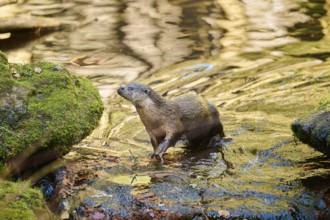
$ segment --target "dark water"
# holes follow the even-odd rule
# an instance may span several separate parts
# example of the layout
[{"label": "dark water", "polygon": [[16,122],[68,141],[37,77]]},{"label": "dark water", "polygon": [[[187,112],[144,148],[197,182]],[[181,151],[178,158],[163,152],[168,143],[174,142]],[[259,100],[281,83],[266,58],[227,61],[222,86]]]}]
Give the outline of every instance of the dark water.
[{"label": "dark water", "polygon": [[[99,207],[98,211],[127,217],[137,213],[149,219],[160,213],[213,218],[228,217],[271,219],[313,219],[329,217],[329,161],[318,152],[294,140],[290,126],[294,119],[314,109],[323,95],[330,92],[329,54],[330,49],[329,26],[330,22],[329,5],[324,1],[259,0],[251,1],[220,0],[208,1],[178,0],[122,1],[89,1],[79,0],[57,5],[58,1],[29,1],[21,7],[43,16],[59,19],[63,24],[63,30],[42,36],[33,40],[22,40],[22,47],[17,47],[9,40],[4,48],[12,58],[28,59],[24,62],[43,60],[64,64],[71,72],[90,78],[99,89],[106,107],[100,126],[94,133],[77,146],[64,159],[77,174],[83,169],[98,176],[82,189],[75,191],[75,206],[82,200],[87,207]],[[169,149],[163,165],[151,162],[147,157],[152,150],[147,134],[133,107],[114,92],[118,85],[136,81],[148,84],[168,98],[191,91],[197,92],[216,105],[220,111],[226,134],[232,138],[222,153],[219,148],[190,153],[179,147]]]}]

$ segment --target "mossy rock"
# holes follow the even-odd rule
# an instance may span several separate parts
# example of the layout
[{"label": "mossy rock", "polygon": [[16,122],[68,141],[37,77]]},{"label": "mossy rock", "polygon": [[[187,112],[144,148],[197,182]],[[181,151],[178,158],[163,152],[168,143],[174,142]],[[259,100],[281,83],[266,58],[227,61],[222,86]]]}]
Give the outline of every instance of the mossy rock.
[{"label": "mossy rock", "polygon": [[2,207],[0,213],[0,219],[13,220],[18,220],[22,219],[26,220],[43,219],[51,219],[52,215],[47,206],[42,194],[39,190],[31,188],[29,182],[18,182],[16,183],[3,180],[0,180],[0,206]]},{"label": "mossy rock", "polygon": [[291,127],[296,137],[301,141],[305,143],[328,156],[330,156],[330,94],[322,99],[318,108],[316,112],[303,119],[298,119],[294,121]]},{"label": "mossy rock", "polygon": [[25,65],[9,64],[4,53],[0,53],[0,162],[16,161],[15,167],[37,166],[43,163],[46,163],[68,152],[73,144],[77,143],[89,134],[97,125],[103,111],[103,106],[98,91],[89,80],[81,77],[72,75],[62,66],[46,62]]}]

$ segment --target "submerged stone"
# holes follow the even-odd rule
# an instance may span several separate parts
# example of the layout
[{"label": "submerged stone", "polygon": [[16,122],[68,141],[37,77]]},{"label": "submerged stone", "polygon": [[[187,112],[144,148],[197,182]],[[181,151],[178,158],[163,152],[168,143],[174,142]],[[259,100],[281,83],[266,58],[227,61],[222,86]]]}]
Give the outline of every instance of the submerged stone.
[{"label": "submerged stone", "polygon": [[328,156],[330,156],[330,111],[321,111],[311,115],[305,119],[298,119],[294,121],[291,127],[296,137],[301,141],[305,143]]},{"label": "submerged stone", "polygon": [[33,64],[21,65],[8,63],[5,54],[1,53],[0,56],[0,141],[0,163],[8,162],[15,173],[19,173],[39,166],[57,158],[70,151],[72,145],[78,142],[88,135],[97,125],[103,110],[103,106],[97,90],[90,81],[84,78],[72,75],[64,68],[58,65],[46,62],[41,62]]}]

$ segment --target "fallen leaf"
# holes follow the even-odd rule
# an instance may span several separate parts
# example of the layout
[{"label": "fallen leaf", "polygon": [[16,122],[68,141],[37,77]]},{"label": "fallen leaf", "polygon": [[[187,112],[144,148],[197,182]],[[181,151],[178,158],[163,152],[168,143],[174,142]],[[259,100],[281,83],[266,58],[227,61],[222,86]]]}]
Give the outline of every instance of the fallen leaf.
[{"label": "fallen leaf", "polygon": [[221,216],[225,218],[229,218],[230,216],[230,212],[226,210],[219,210],[218,212]]}]

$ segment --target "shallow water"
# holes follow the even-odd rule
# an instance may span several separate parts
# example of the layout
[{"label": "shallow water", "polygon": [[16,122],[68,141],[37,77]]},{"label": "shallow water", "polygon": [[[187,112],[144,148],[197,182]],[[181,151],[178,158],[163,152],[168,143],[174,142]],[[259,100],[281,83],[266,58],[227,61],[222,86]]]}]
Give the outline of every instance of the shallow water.
[{"label": "shallow water", "polygon": [[[61,31],[45,35],[35,40],[26,42],[23,47],[5,47],[12,59],[16,54],[27,62],[44,59],[65,65],[71,72],[90,78],[99,89],[106,108],[99,127],[65,157],[66,163],[78,173],[82,170],[98,175],[82,190],[78,190],[76,204],[83,200],[86,206],[101,207],[103,212],[121,216],[130,216],[137,213],[150,219],[158,213],[178,213],[182,216],[197,215],[210,218],[229,217],[272,219],[281,217],[287,219],[315,219],[329,214],[329,161],[311,148],[294,140],[289,126],[295,119],[314,109],[323,95],[330,93],[329,28],[330,21],[329,2],[321,1],[258,0],[254,1],[219,0],[191,1],[187,0],[113,1],[74,1],[64,9],[60,5],[58,10],[36,10],[44,2],[33,0],[22,6],[52,17],[60,18],[67,26]],[[191,91],[198,93],[216,105],[220,111],[226,134],[232,138],[223,151],[219,149],[211,149],[195,152],[187,152],[178,145],[168,151],[163,165],[150,161],[146,156],[153,151],[147,135],[132,105],[117,95],[115,91],[118,85],[138,81],[149,85],[167,98]],[[49,7],[57,2],[48,0]]]}]

